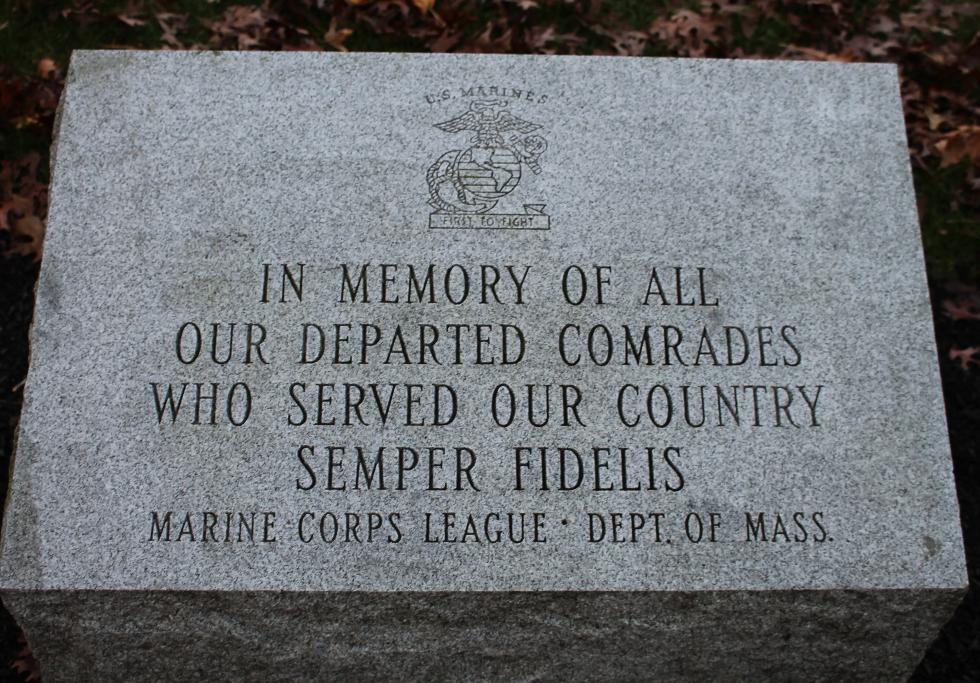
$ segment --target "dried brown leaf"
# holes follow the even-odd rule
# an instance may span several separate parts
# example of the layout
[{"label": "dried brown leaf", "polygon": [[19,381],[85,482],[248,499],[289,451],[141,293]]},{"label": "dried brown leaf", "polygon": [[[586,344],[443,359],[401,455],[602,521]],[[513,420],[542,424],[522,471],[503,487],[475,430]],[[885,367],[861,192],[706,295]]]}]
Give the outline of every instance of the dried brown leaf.
[{"label": "dried brown leaf", "polygon": [[448,51],[459,43],[463,35],[462,31],[454,30],[447,28],[429,43],[430,51],[439,53]]},{"label": "dried brown leaf", "polygon": [[944,136],[935,145],[941,156],[941,162],[940,167],[946,167],[954,165],[965,159],[975,162],[980,160],[980,125],[965,125]]},{"label": "dried brown leaf", "polygon": [[141,4],[130,0],[123,11],[114,15],[117,19],[128,26],[135,27],[146,25],[147,21],[139,16],[143,11]]},{"label": "dried brown leaf", "polygon": [[980,320],[980,305],[977,300],[955,300],[947,299],[942,302],[943,313],[948,317],[956,321],[967,320]]},{"label": "dried brown leaf", "polygon": [[600,35],[607,37],[611,42],[615,54],[625,56],[638,56],[643,54],[649,39],[649,35],[645,32],[621,29],[622,30],[609,30],[597,25],[593,30]]},{"label": "dried brown leaf", "polygon": [[9,252],[32,256],[36,261],[41,258],[44,233],[44,219],[46,215],[48,198],[46,185],[38,180],[37,173],[40,160],[39,154],[32,153],[15,162],[0,161],[0,231],[6,231],[10,234]]},{"label": "dried brown leaf", "polygon": [[45,224],[37,215],[29,214],[22,217],[12,217],[11,222],[11,232],[13,239],[9,251],[14,254],[29,256],[39,262],[43,253],[43,242],[45,231]]},{"label": "dried brown leaf", "polygon": [[344,45],[345,41],[353,34],[353,30],[349,28],[337,28],[337,17],[332,17],[328,30],[324,35],[324,41],[329,45],[335,49],[346,53],[347,49]]},{"label": "dried brown leaf", "polygon": [[161,39],[166,45],[176,48],[183,48],[184,46],[176,35],[187,27],[188,17],[186,14],[180,14],[164,12],[155,13],[155,17],[162,31]]},{"label": "dried brown leaf", "polygon": [[58,73],[58,67],[54,60],[47,58],[39,60],[36,69],[37,75],[43,79],[48,79],[56,77]]},{"label": "dried brown leaf", "polygon": [[911,12],[902,13],[900,16],[900,22],[903,27],[916,29],[925,33],[938,33],[951,36],[952,32],[937,22],[935,16],[928,10],[925,11]]},{"label": "dried brown leaf", "polygon": [[928,120],[928,126],[930,130],[937,130],[945,120],[943,115],[934,111],[932,108],[926,108],[925,112],[924,112]]},{"label": "dried brown leaf", "polygon": [[980,352],[980,347],[975,347],[962,348],[952,347],[949,352],[949,360],[960,362],[960,367],[964,370],[968,370],[971,365],[980,365],[980,358],[977,357]]},{"label": "dried brown leaf", "polygon": [[650,36],[662,42],[669,48],[676,51],[681,56],[701,57],[706,55],[708,46],[720,42],[720,30],[728,21],[714,16],[706,16],[688,9],[675,11],[672,15],[656,19],[648,30]]}]

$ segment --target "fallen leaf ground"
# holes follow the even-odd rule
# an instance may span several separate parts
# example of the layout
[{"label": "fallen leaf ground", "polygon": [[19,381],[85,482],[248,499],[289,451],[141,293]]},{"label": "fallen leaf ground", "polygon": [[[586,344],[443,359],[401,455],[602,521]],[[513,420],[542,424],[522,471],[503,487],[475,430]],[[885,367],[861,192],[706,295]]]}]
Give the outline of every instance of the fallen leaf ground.
[{"label": "fallen leaf ground", "polygon": [[[0,0],[0,489],[5,485],[27,366],[27,339],[47,208],[48,154],[53,118],[71,51],[80,48],[443,51],[868,61],[899,63],[914,177],[931,289],[942,374],[972,588],[964,603],[919,665],[914,681],[980,681],[980,473],[980,289],[980,3],[821,0],[742,2],[619,0],[288,0],[253,3],[201,0],[98,2],[91,0]],[[10,616],[0,610],[0,680],[37,680],[37,669]]]}]

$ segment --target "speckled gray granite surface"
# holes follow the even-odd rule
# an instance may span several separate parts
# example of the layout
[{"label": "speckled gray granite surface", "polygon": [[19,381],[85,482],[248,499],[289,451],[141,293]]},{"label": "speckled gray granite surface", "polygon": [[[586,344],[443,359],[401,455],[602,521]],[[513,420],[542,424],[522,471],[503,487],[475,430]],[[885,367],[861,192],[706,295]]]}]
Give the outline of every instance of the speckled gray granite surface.
[{"label": "speckled gray granite surface", "polygon": [[892,65],[476,56],[76,52],[69,71],[53,158],[52,204],[32,338],[32,359],[0,555],[0,589],[40,657],[45,680],[436,679],[897,680],[910,670],[966,587],[964,560],[897,80]]}]

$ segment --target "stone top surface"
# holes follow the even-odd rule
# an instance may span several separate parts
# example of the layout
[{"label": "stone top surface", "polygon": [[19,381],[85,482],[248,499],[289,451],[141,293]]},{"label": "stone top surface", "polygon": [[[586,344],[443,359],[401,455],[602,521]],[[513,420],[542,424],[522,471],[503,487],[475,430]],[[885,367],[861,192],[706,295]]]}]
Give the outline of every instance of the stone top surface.
[{"label": "stone top surface", "polygon": [[69,72],[56,141],[51,211],[32,336],[32,358],[3,533],[0,584],[4,589],[639,590],[964,587],[967,579],[897,78],[893,65],[694,60],[444,55],[75,52]]}]

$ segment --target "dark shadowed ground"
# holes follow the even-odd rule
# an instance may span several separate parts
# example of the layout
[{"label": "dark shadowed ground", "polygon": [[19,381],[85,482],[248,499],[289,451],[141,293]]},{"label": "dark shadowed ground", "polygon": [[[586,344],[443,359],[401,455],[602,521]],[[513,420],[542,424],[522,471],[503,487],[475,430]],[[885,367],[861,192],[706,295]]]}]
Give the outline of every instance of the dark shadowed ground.
[{"label": "dark shadowed ground", "polygon": [[980,340],[980,320],[955,321],[942,311],[942,302],[954,300],[956,293],[936,284],[932,289],[933,307],[947,415],[970,581],[970,591],[952,619],[928,652],[911,680],[918,682],[935,681],[980,681],[980,531],[980,450],[977,445],[980,428],[980,373],[975,365],[968,371],[949,357],[949,349],[976,346]]},{"label": "dark shadowed ground", "polygon": [[[34,288],[39,266],[29,257],[12,257],[0,260],[0,490],[5,501],[14,438],[21,407],[21,390],[28,366],[28,332],[33,310]],[[28,681],[28,676],[17,672],[14,665],[27,666],[21,659],[18,628],[6,610],[0,610],[0,681]]]}]

